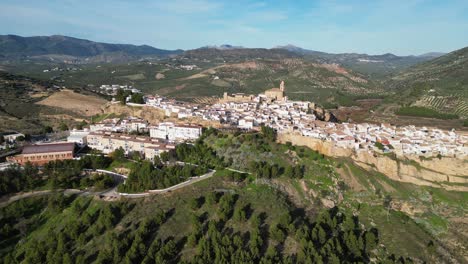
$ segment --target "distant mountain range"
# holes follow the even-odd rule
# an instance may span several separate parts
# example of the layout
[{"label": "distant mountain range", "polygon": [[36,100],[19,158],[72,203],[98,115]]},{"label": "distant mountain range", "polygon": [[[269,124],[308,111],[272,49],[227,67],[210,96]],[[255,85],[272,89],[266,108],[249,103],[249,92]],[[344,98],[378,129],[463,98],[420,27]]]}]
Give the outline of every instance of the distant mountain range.
[{"label": "distant mountain range", "polygon": [[304,56],[287,50],[281,49],[250,48],[237,48],[230,46],[233,48],[206,47],[190,50],[185,51],[181,56],[188,59],[207,60],[215,62],[240,62],[248,60],[253,60],[261,58],[264,59],[275,59],[296,58],[300,58]]},{"label": "distant mountain range", "polygon": [[233,49],[245,49],[245,47],[241,46],[236,46],[228,44],[223,44],[219,46],[213,45],[209,45],[201,48],[212,49],[226,50]]},{"label": "distant mountain range", "polygon": [[389,53],[378,55],[373,55],[354,53],[341,53],[335,54],[305,49],[290,44],[288,45],[275,47],[275,49],[282,49],[301,54],[308,58],[314,59],[326,63],[337,63],[343,66],[370,76],[371,77],[384,77],[402,70],[419,63],[424,62],[443,55],[445,53],[433,52],[417,56],[399,56]]},{"label": "distant mountain range", "polygon": [[395,55],[391,53],[387,53],[382,55],[373,55],[354,53],[328,53],[317,51],[305,49],[291,44],[287,44],[287,45],[280,46],[276,46],[272,49],[285,49],[294,52],[298,53],[311,55],[312,54],[318,55],[325,56],[327,55],[331,57],[349,56],[374,57],[376,58],[395,59],[407,57],[421,57],[434,58],[439,57],[447,53],[437,52],[433,52],[425,53],[420,55],[400,56]]},{"label": "distant mountain range", "polygon": [[78,61],[99,62],[111,62],[132,60],[149,57],[162,58],[174,55],[181,54],[183,50],[168,50],[158,49],[147,45],[113,44],[103,43],[59,35],[47,36],[24,37],[13,35],[0,35],[0,56],[3,60],[34,59]]},{"label": "distant mountain range", "polygon": [[389,53],[378,55],[373,55],[354,53],[340,53],[336,54],[310,50],[292,45],[277,46],[271,49],[257,48],[248,48],[227,44],[216,46],[207,46],[200,48],[186,51],[180,50],[167,50],[155,48],[147,45],[115,44],[103,43],[59,35],[47,36],[24,37],[13,35],[0,35],[0,61],[38,60],[45,61],[75,63],[119,63],[147,59],[162,59],[170,57],[184,57],[190,59],[223,62],[236,62],[261,58],[266,59],[273,59],[298,58],[314,62],[330,64],[338,64],[344,67],[365,75],[372,79],[383,79],[400,73],[404,70],[421,63],[440,57],[444,53],[434,52],[428,53],[417,56],[399,56]]},{"label": "distant mountain range", "polygon": [[[31,59],[88,63],[107,62],[122,62],[148,58],[163,58],[182,54],[192,57],[198,54],[203,57],[213,55],[217,57],[226,57],[239,56],[243,58],[249,58],[257,56],[269,57],[270,55],[276,58],[280,56],[293,57],[301,57],[326,63],[337,63],[363,73],[371,75],[387,75],[416,64],[443,55],[442,53],[429,53],[418,56],[397,56],[392,54],[374,55],[351,53],[334,54],[310,50],[292,45],[278,46],[272,49],[245,48],[228,44],[217,46],[207,46],[197,49],[187,51],[179,50],[167,50],[155,48],[147,45],[115,44],[103,43],[59,35],[47,36],[24,37],[13,35],[0,35],[0,60],[18,60]],[[279,51],[280,50],[288,51],[288,53]]]}]

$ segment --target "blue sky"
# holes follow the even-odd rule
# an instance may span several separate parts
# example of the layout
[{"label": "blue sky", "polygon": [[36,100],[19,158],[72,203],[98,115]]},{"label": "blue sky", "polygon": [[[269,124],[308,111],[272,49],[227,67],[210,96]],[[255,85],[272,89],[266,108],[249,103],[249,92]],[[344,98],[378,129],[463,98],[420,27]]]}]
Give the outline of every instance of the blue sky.
[{"label": "blue sky", "polygon": [[331,0],[283,0],[263,1],[241,0],[220,1],[208,0],[92,0],[0,0],[0,34],[16,34],[24,36],[50,35],[58,34],[104,42],[117,43],[146,44],[165,49],[189,49],[209,45],[218,45],[226,43],[251,47],[261,47],[270,48],[277,45],[293,44],[304,48],[328,52],[357,52],[373,54],[380,54],[390,52],[400,55],[417,54],[434,51],[447,52],[468,46],[468,0],[376,0],[372,1],[360,0],[337,1]]}]

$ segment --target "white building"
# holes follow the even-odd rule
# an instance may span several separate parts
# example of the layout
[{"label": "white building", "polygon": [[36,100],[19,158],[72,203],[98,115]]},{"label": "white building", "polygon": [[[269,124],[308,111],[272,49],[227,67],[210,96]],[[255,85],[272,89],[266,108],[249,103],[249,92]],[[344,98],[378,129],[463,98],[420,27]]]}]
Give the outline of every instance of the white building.
[{"label": "white building", "polygon": [[251,119],[246,118],[244,119],[240,119],[238,124],[238,128],[249,130],[253,128],[254,124],[253,120]]},{"label": "white building", "polygon": [[15,142],[18,137],[25,137],[25,135],[21,133],[13,132],[8,133],[0,134],[1,135],[3,135],[5,141],[9,143],[11,143]]},{"label": "white building", "polygon": [[148,127],[148,123],[147,121],[140,118],[133,117],[129,117],[125,119],[124,119],[120,122],[120,126],[121,126],[123,130],[129,133],[134,132],[143,132],[147,131]]},{"label": "white building", "polygon": [[74,130],[70,131],[70,134],[67,138],[67,142],[71,142],[75,143],[79,146],[82,147],[87,145],[87,137],[90,132],[88,129],[83,129],[85,130]]},{"label": "white building", "polygon": [[164,123],[160,123],[158,126],[150,127],[150,137],[169,140],[171,141],[175,141],[196,140],[201,136],[202,132],[202,127],[198,125],[176,125],[170,122],[166,122]]},{"label": "white building", "polygon": [[122,132],[123,128],[119,126],[120,119],[118,118],[115,118],[111,119],[106,119],[98,123],[97,123],[90,125],[90,131],[93,132],[99,131],[118,132]]},{"label": "white building", "polygon": [[86,137],[89,143],[89,147],[104,152],[102,153],[108,154],[120,148],[124,150],[125,154],[129,154],[133,152],[138,152],[144,155],[145,159],[153,160],[154,156],[158,156],[162,153],[176,148],[174,144],[168,144],[161,141],[157,139],[152,139],[148,137],[144,136],[135,136],[125,135],[117,133],[105,132],[92,132]]}]

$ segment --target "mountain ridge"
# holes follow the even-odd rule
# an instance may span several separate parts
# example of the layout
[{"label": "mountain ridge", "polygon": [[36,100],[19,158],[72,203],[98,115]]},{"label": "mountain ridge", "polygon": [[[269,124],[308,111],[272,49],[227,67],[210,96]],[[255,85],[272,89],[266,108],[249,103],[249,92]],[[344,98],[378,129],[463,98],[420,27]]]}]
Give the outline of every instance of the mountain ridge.
[{"label": "mountain ridge", "polygon": [[441,55],[441,53],[433,52],[420,55],[399,56],[391,53],[380,54],[376,55],[371,55],[363,53],[329,53],[306,49],[290,44],[280,46],[276,46],[274,48],[288,50],[295,53],[300,54],[309,59],[316,60],[323,63],[336,63],[353,70],[364,74],[370,77],[383,79],[388,76],[399,72],[419,63],[429,60]]},{"label": "mountain ridge", "polygon": [[448,53],[440,52],[427,52],[422,54],[416,55],[413,54],[409,55],[397,55],[390,52],[389,52],[382,54],[372,54],[353,52],[337,52],[339,53],[331,52],[326,52],[308,49],[297,46],[293,44],[288,44],[284,45],[278,45],[271,48],[274,49],[285,49],[287,50],[308,53],[319,53],[324,54],[335,55],[354,54],[364,56],[387,56],[391,55],[397,57],[429,57],[433,58],[442,56],[446,54]]},{"label": "mountain ridge", "polygon": [[[182,50],[166,50],[160,49],[147,45],[115,44],[96,42],[89,40],[59,35],[24,37],[16,35],[0,35],[0,53],[3,58],[10,59],[34,58],[36,56],[58,55],[67,56],[71,56],[78,60],[82,60],[86,58],[91,58],[103,55],[111,56],[114,54],[122,53],[131,58],[138,59],[146,57],[154,57],[161,58],[182,53]],[[108,60],[112,63],[112,57]]]}]

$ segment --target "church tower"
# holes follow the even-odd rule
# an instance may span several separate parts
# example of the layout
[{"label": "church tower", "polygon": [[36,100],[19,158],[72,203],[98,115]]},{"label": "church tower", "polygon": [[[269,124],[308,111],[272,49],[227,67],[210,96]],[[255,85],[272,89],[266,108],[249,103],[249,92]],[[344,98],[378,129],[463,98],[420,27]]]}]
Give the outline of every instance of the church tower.
[{"label": "church tower", "polygon": [[281,81],[280,85],[280,89],[283,93],[285,89],[284,82],[285,81]]}]

